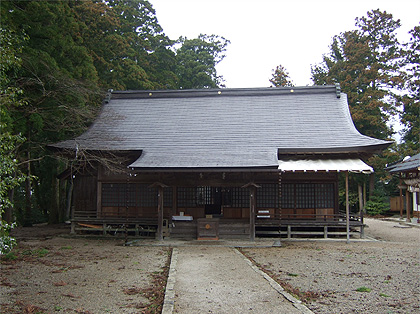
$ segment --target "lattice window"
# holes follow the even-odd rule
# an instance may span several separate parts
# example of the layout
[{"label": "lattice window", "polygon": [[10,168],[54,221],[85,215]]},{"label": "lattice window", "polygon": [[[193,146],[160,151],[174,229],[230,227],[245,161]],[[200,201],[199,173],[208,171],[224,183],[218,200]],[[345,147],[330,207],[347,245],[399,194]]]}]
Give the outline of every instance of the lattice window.
[{"label": "lattice window", "polygon": [[301,209],[320,208],[318,209],[327,208],[334,208],[335,197],[334,190],[334,183],[282,183],[282,191],[281,204],[282,208],[296,208]]},{"label": "lattice window", "polygon": [[[149,188],[149,184],[136,184],[132,183],[128,184],[124,183],[102,183],[102,206],[107,207],[123,207],[127,206],[134,207],[156,207],[158,203],[157,188]],[[172,206],[172,188],[164,188],[164,206],[168,207]]]},{"label": "lattice window", "polygon": [[212,204],[212,188],[208,186],[201,186],[196,188],[196,195],[197,205],[201,205]]},{"label": "lattice window", "polygon": [[294,184],[282,183],[282,188],[281,207],[284,208],[295,208],[295,186]]},{"label": "lattice window", "polygon": [[311,208],[315,208],[314,184],[296,184],[296,207],[299,208],[306,209]]},{"label": "lattice window", "polygon": [[229,190],[231,190],[232,198],[232,207],[240,208],[241,207],[248,207],[250,206],[249,201],[249,193],[248,189],[246,189],[238,187],[234,187]]},{"label": "lattice window", "polygon": [[137,186],[138,206],[143,207],[156,207],[158,202],[157,189],[155,188],[150,188],[148,184],[137,184]]},{"label": "lattice window", "polygon": [[197,192],[195,187],[178,187],[177,190],[177,197],[178,207],[196,207],[197,205],[197,201],[196,196],[197,198]]},{"label": "lattice window", "polygon": [[315,190],[316,208],[334,208],[334,186],[331,182],[326,184],[316,184],[315,186]]},{"label": "lattice window", "polygon": [[119,207],[126,206],[126,196],[127,192],[126,188],[126,184],[120,184],[116,183],[108,184],[104,183],[103,185],[102,183],[102,206],[111,207]]},{"label": "lattice window", "polygon": [[166,187],[168,188],[164,188],[164,207],[172,207],[173,201],[173,191],[172,187]]},{"label": "lattice window", "polygon": [[278,184],[262,184],[260,189],[259,187],[257,190],[257,207],[260,208],[277,208],[278,206],[278,199],[279,193],[278,188]]}]

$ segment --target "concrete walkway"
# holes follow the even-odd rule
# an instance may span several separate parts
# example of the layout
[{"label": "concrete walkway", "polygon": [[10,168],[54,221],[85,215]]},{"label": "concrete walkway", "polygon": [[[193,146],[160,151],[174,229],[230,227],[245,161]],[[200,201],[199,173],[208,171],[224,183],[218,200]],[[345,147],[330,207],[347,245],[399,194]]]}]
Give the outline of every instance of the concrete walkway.
[{"label": "concrete walkway", "polygon": [[173,249],[173,253],[162,314],[179,313],[278,313],[290,314],[297,313],[312,313],[299,301],[284,291],[282,287],[255,266],[236,249],[229,247],[215,247],[203,245],[204,246],[177,247]]}]

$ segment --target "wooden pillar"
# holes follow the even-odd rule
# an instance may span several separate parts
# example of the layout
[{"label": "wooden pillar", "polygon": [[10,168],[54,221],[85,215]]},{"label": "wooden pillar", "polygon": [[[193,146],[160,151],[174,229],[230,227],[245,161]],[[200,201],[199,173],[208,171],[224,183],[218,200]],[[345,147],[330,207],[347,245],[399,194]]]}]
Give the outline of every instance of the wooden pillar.
[{"label": "wooden pillar", "polygon": [[172,211],[171,216],[173,216],[177,215],[177,188],[175,185],[172,189]]},{"label": "wooden pillar", "polygon": [[164,188],[168,186],[162,183],[157,182],[153,184],[149,187],[157,187],[158,189],[158,209],[157,207],[158,213],[158,221],[156,237],[157,240],[162,241],[163,239],[163,219],[164,201],[163,203],[164,195]]},{"label": "wooden pillar", "polygon": [[358,187],[359,206],[359,211],[360,215],[361,215],[364,209],[363,198],[362,185],[359,184]]},{"label": "wooden pillar", "polygon": [[160,186],[158,188],[158,221],[157,238],[159,241],[163,240],[163,232],[162,234],[163,226],[163,188],[164,187]]},{"label": "wooden pillar", "polygon": [[410,193],[408,188],[407,186],[406,193],[406,210],[407,214],[406,221],[409,222],[411,221],[411,208],[410,204],[411,206],[410,199]]},{"label": "wooden pillar", "polygon": [[399,184],[399,191],[400,193],[399,198],[400,196],[399,200],[400,214],[400,218],[404,217],[403,216],[403,210],[404,206],[403,201],[403,196],[402,185],[403,187],[401,175],[400,173]]},{"label": "wooden pillar", "polygon": [[248,188],[250,193],[250,239],[251,241],[255,241],[255,228],[256,208],[256,188],[257,188],[261,187],[252,182],[251,182],[241,187],[244,188]]},{"label": "wooden pillar", "polygon": [[358,186],[359,200],[359,213],[361,226],[360,227],[360,238],[364,238],[364,225],[363,227],[364,221],[364,211],[363,194],[363,189],[362,185],[359,184]]},{"label": "wooden pillar", "polygon": [[347,170],[345,180],[346,198],[346,229],[347,239],[347,243],[350,243],[350,235],[349,216],[349,173]]},{"label": "wooden pillar", "polygon": [[364,182],[363,187],[363,202],[364,206],[366,205],[367,201],[367,195],[366,182]]},{"label": "wooden pillar", "polygon": [[250,187],[250,239],[251,241],[255,241],[255,218],[256,198],[255,200],[256,188],[254,187]]}]

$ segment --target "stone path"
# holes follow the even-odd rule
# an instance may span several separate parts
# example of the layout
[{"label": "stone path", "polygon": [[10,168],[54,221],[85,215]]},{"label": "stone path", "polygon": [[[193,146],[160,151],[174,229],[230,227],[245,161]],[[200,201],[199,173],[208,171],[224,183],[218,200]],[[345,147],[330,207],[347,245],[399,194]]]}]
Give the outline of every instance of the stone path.
[{"label": "stone path", "polygon": [[247,259],[235,248],[223,247],[198,246],[194,247],[179,247],[174,249],[166,292],[165,304],[162,314],[179,313],[278,313],[292,314],[297,313],[313,313],[300,302],[287,293],[273,280],[267,275],[262,272]]}]

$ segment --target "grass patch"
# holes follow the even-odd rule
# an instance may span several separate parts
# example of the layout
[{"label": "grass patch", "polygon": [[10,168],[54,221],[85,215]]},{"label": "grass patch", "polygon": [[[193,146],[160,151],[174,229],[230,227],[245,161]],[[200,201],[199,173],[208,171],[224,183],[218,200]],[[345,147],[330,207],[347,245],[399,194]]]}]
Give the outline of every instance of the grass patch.
[{"label": "grass patch", "polygon": [[39,249],[35,250],[34,249],[33,254],[39,257],[43,257],[47,255],[50,252],[47,249],[43,248]]},{"label": "grass patch", "polygon": [[367,287],[363,287],[365,286],[361,287],[360,287],[355,290],[358,292],[371,292],[372,289]]},{"label": "grass patch", "polygon": [[292,277],[296,277],[300,275],[293,273],[288,273],[287,275]]},{"label": "grass patch", "polygon": [[5,261],[12,261],[17,259],[18,258],[15,254],[15,253],[11,251],[12,252],[9,252],[5,254],[1,255],[1,259]]},{"label": "grass patch", "polygon": [[391,296],[388,295],[383,293],[380,293],[379,296],[387,298]]}]

